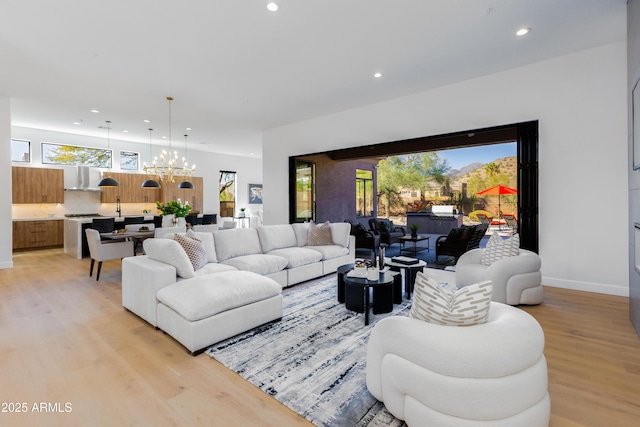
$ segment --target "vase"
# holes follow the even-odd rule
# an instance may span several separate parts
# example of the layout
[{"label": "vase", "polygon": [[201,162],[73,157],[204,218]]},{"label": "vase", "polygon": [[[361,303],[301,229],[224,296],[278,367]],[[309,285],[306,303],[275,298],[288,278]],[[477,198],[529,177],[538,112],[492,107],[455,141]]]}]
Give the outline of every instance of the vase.
[{"label": "vase", "polygon": [[411,233],[411,238],[417,238],[418,232],[417,234],[417,230],[415,231],[412,230]]},{"label": "vase", "polygon": [[176,219],[176,226],[185,227],[186,227],[186,218],[184,217],[179,217],[177,218]]},{"label": "vase", "polygon": [[173,214],[162,215],[162,227],[170,227],[174,226],[174,223],[175,215]]}]

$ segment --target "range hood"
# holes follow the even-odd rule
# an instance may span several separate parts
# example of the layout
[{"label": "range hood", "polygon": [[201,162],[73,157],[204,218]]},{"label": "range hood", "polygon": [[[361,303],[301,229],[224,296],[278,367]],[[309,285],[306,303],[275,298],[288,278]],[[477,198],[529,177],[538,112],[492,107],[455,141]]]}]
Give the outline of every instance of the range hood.
[{"label": "range hood", "polygon": [[75,186],[69,188],[65,188],[66,191],[88,191],[99,192],[102,190],[97,187],[90,187],[90,166],[77,166],[76,175],[76,179]]}]

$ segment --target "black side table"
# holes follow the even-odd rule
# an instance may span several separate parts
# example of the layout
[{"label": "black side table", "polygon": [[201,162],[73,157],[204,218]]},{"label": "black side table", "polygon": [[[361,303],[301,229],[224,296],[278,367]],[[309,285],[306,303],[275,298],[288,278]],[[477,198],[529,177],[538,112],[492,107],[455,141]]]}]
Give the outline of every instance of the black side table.
[{"label": "black side table", "polygon": [[[401,292],[401,275],[393,272],[385,272],[377,281],[371,281],[365,278],[348,277],[346,272],[341,275],[343,283],[344,299],[347,309],[353,311],[365,314],[365,325],[369,325],[369,311],[371,306],[374,314],[387,313],[393,311],[394,295],[396,289]],[[340,300],[340,288],[339,290],[339,302]],[[372,289],[371,296],[369,289]]]}]

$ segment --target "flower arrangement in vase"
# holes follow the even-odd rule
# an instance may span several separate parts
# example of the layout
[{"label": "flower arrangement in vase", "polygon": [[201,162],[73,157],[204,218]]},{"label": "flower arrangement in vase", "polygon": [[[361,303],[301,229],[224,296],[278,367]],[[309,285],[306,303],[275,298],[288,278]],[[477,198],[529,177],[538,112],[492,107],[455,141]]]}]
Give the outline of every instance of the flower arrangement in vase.
[{"label": "flower arrangement in vase", "polygon": [[187,202],[183,203],[180,199],[170,201],[165,204],[163,204],[158,201],[156,203],[157,208],[163,216],[173,214],[177,218],[185,218],[191,210],[191,206]]}]

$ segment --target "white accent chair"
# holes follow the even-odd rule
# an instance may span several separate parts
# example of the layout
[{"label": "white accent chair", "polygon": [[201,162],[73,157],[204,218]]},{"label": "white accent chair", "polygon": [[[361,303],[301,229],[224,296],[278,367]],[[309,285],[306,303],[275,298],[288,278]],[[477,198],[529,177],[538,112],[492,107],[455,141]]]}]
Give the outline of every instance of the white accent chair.
[{"label": "white accent chair", "polygon": [[455,272],[455,282],[457,286],[461,287],[487,280],[493,282],[492,301],[515,305],[523,304],[530,305],[540,304],[543,300],[543,289],[541,283],[541,259],[536,253],[523,249],[519,249],[519,255],[501,259],[488,266],[480,263],[485,249],[475,249],[465,253],[458,259]]},{"label": "white accent chair", "polygon": [[92,275],[95,261],[98,261],[98,266],[97,270],[96,281],[100,280],[99,279],[103,260],[122,259],[122,258],[134,255],[134,241],[117,241],[110,243],[101,241],[100,233],[96,230],[89,228],[85,230],[91,258],[90,269],[90,278]]},{"label": "white accent chair", "polygon": [[471,326],[443,326],[403,316],[393,316],[380,320],[373,328],[368,342],[366,374],[367,388],[376,399],[381,400],[391,414],[406,422],[408,426],[468,427],[472,426],[493,427],[547,427],[550,419],[550,398],[547,390],[548,380],[546,359],[543,354],[544,336],[542,329],[534,318],[520,309],[491,301],[487,323]]}]

